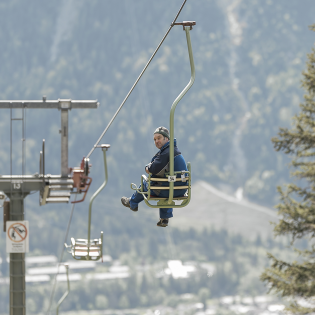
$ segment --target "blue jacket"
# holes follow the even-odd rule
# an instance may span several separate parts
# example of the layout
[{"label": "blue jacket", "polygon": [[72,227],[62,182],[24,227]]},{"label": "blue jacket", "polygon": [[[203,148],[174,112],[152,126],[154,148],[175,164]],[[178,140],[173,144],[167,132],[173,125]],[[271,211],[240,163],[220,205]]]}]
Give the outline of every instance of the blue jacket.
[{"label": "blue jacket", "polygon": [[[169,140],[157,153],[152,159],[151,162],[147,165],[149,172],[153,174],[156,177],[165,177],[165,173],[169,171]],[[185,160],[178,148],[177,149],[176,139],[174,139],[174,171],[183,171],[183,170],[187,171],[187,168]],[[153,190],[157,195],[161,197],[168,197],[168,190]],[[184,196],[186,189],[179,189],[174,191],[174,197]],[[168,186],[169,182],[152,182],[151,185]],[[188,184],[187,182],[178,181],[174,183],[174,186],[184,186]],[[179,178],[182,176],[178,173],[177,176]]]}]

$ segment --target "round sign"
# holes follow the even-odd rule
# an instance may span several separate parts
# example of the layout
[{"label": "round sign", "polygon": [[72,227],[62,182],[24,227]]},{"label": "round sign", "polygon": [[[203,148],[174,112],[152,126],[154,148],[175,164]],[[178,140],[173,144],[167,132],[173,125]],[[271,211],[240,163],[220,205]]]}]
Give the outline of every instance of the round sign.
[{"label": "round sign", "polygon": [[17,243],[19,242],[23,242],[26,239],[28,231],[25,225],[19,222],[11,225],[10,226],[7,230],[7,233],[10,240]]}]

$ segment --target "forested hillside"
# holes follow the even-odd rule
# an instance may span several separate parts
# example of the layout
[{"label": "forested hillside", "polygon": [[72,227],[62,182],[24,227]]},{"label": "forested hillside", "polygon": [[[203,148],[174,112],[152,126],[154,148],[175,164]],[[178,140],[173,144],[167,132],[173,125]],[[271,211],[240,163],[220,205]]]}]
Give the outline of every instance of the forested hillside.
[{"label": "forested hillside", "polygon": [[[178,20],[194,20],[198,23],[191,32],[196,71],[196,82],[178,106],[175,115],[175,136],[186,159],[192,163],[193,181],[203,180],[220,189],[233,193],[238,189],[249,201],[270,207],[277,203],[276,186],[288,180],[288,158],[275,153],[270,140],[278,131],[279,126],[288,126],[302,99],[300,80],[306,57],[314,43],[314,35],[307,27],[314,22],[315,6],[313,0],[197,0],[188,0]],[[182,1],[115,0],[82,0],[26,1],[0,1],[0,40],[2,44],[0,74],[0,100],[21,100],[46,98],[99,99],[99,109],[84,110],[72,109],[69,115],[69,167],[78,166],[82,157],[87,155],[126,95],[175,17]],[[169,259],[169,251],[165,249],[165,231],[156,231],[157,212],[143,212],[144,205],[136,215],[120,205],[120,197],[130,195],[130,182],[138,182],[144,167],[156,151],[152,138],[153,129],[162,125],[168,127],[170,105],[191,78],[185,35],[181,26],[173,28],[161,48],[102,141],[111,144],[108,154],[109,183],[93,206],[92,237],[98,237],[101,230],[105,233],[105,251],[115,259],[138,262],[135,257],[147,257],[149,262]],[[263,244],[238,238],[224,231],[215,232],[209,229],[202,232],[173,230],[176,247],[180,254],[175,257],[182,260],[213,261],[223,266],[217,276],[222,284],[213,295],[234,294],[261,294],[264,290],[259,282],[255,262],[262,268],[265,264],[263,248],[268,247],[283,250],[282,242],[276,245],[269,239]],[[26,114],[26,168],[28,175],[38,172],[42,138],[46,138],[46,173],[60,174],[60,112],[56,110],[41,110],[27,109]],[[30,221],[31,255],[60,254],[70,211],[70,205],[38,207],[38,193],[26,198],[25,218]],[[10,110],[0,110],[0,174],[10,174]],[[86,237],[87,202],[76,206],[69,236]],[[21,143],[22,133],[20,121],[13,121],[13,174],[21,174]],[[103,164],[101,152],[96,150],[91,156],[93,184],[86,200],[103,180]],[[5,257],[5,240],[3,232],[0,236],[0,256]],[[165,284],[163,296],[170,291],[171,284]],[[243,263],[254,272],[249,274],[241,267]],[[0,299],[2,309],[6,310],[7,303]],[[17,110],[12,113],[17,119],[22,114]],[[128,306],[149,304],[139,301]],[[117,301],[110,307],[123,307]],[[249,247],[245,255],[241,248]],[[46,304],[35,311],[45,310]],[[80,296],[86,293],[77,288]],[[178,295],[184,292],[174,289]],[[198,289],[205,286],[201,281]],[[157,284],[152,282],[150,290]],[[1,289],[8,294],[7,287]],[[149,292],[145,299],[150,300]]]},{"label": "forested hillside", "polygon": [[[191,33],[196,69],[196,82],[177,108],[175,119],[175,135],[186,159],[192,162],[195,179],[203,179],[217,186],[228,184],[234,190],[243,186],[245,196],[254,201],[268,205],[275,204],[275,188],[284,178],[287,171],[286,161],[279,155],[275,156],[270,140],[280,126],[288,125],[301,99],[300,80],[306,53],[313,44],[313,35],[307,28],[313,22],[314,6],[312,1],[211,1],[188,1],[178,20],[196,20],[197,24]],[[39,99],[45,94],[48,98],[99,99],[101,106],[96,110],[72,110],[70,114],[70,166],[76,166],[82,157],[87,154],[107,124],[171,23],[181,3],[177,1],[92,1],[56,1],[48,3],[32,0],[26,4],[19,1],[2,2],[0,12],[1,64],[0,99]],[[139,174],[156,149],[152,142],[152,130],[159,125],[168,125],[169,109],[174,99],[190,79],[189,64],[184,33],[180,27],[174,27],[137,87],[103,140],[112,145],[108,155],[111,181],[108,189],[117,196],[128,191],[129,182],[138,180]],[[27,110],[27,169],[30,174],[38,170],[38,156],[41,138],[47,138],[47,173],[59,173],[59,111]],[[1,111],[1,174],[9,173],[8,110]],[[15,122],[14,152],[17,163],[20,149],[20,130]],[[96,152],[91,156],[96,171],[90,175],[99,179],[98,169],[102,164],[100,156]]]}]

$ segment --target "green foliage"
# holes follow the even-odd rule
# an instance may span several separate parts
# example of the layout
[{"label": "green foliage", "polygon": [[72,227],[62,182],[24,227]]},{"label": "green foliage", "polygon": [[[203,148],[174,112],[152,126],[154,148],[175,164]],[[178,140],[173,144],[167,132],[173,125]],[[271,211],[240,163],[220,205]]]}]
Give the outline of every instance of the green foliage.
[{"label": "green foliage", "polygon": [[[131,277],[126,279],[98,281],[85,279],[77,282],[71,282],[71,290],[69,295],[62,305],[61,311],[99,309],[99,310],[124,308],[128,304],[128,308],[145,307],[151,307],[157,305],[176,305],[183,302],[179,299],[182,294],[192,294],[194,301],[204,303],[209,297],[216,298],[227,295],[244,295],[248,296],[264,294],[265,290],[262,286],[261,282],[257,283],[258,275],[267,263],[265,252],[266,246],[275,255],[284,252],[282,243],[261,239],[261,246],[256,246],[256,240],[250,241],[239,235],[231,235],[225,231],[205,230],[199,232],[194,230],[183,231],[172,228],[168,233],[178,254],[177,259],[182,259],[184,263],[192,260],[197,270],[188,278],[175,279],[160,272],[168,267],[166,261],[174,258],[166,245],[166,240],[163,234],[159,235],[159,230],[151,228],[151,232],[144,231],[148,242],[151,238],[157,241],[155,260],[150,255],[151,250],[141,251],[135,256],[134,251],[137,247],[144,245],[140,241],[144,237],[141,233],[137,235],[132,231],[125,231],[122,226],[117,225],[118,230],[127,242],[126,252],[119,252],[114,249],[109,250],[107,243],[120,242],[119,232],[110,238],[110,234],[106,235],[106,245],[107,253],[118,259],[123,258],[125,263],[129,265]],[[36,304],[36,309],[32,314],[46,312],[51,291],[51,283],[27,283],[27,299],[31,299],[30,306]],[[6,302],[9,297],[9,285],[0,285],[0,313],[6,314],[8,306]],[[53,307],[66,290],[66,282],[58,282]],[[209,264],[215,268],[214,274],[203,268],[201,268],[201,264]],[[96,272],[105,272],[106,267],[99,263]],[[137,224],[141,223],[141,227],[145,230],[149,224],[138,219]],[[143,273],[138,271],[141,266],[145,267]],[[70,256],[65,256],[65,260],[71,260]],[[8,263],[2,263],[1,268],[5,267]],[[200,252],[194,253],[196,246]],[[4,276],[9,276],[7,268]],[[70,269],[70,274],[77,271]],[[129,220],[130,225],[134,223]]]},{"label": "green foliage", "polygon": [[109,305],[107,297],[104,295],[98,294],[95,298],[95,305],[97,309],[104,309],[108,308],[108,303]]},{"label": "green foliage", "polygon": [[176,308],[177,304],[178,306],[179,300],[178,296],[174,295],[169,295],[171,296],[168,296],[165,302],[165,304],[173,308]]},{"label": "green foliage", "polygon": [[[290,116],[296,111],[300,94],[297,83],[310,36],[303,28],[304,22],[313,19],[313,0],[241,1],[235,12],[241,30],[242,43],[238,46],[232,46],[226,8],[221,1],[200,0],[197,5],[189,0],[180,18],[196,19],[197,24],[191,34],[197,73],[195,84],[179,105],[175,118],[175,131],[179,146],[187,161],[191,161],[195,179],[203,179],[214,184],[224,183],[236,188],[243,185],[245,195],[251,199],[264,203],[274,204],[276,185],[288,178],[284,158],[275,156],[269,140],[279,123],[288,125]],[[98,99],[102,106],[97,110],[72,110],[70,114],[69,166],[75,166],[91,148],[116,110],[171,22],[181,1],[101,1],[45,1],[35,0],[29,2],[13,1],[0,3],[0,39],[3,44],[0,54],[2,62],[0,83],[1,99],[40,99],[44,93],[49,98]],[[143,167],[156,151],[152,142],[152,130],[160,125],[167,125],[170,105],[187,82],[189,71],[184,34],[179,26],[172,31],[103,140],[113,145],[108,154],[109,184],[94,206],[92,232],[98,238],[98,231],[104,230],[104,250],[115,259],[120,259],[129,264],[151,264],[174,258],[166,247],[166,235],[153,229],[154,221],[120,211],[119,196],[130,193],[129,183],[138,180]],[[264,265],[263,246],[281,248],[271,240],[267,244],[259,240],[254,244],[224,231],[180,231],[172,228],[174,245],[179,259],[217,263],[217,272],[211,279],[201,270],[193,278],[157,280],[153,275],[146,275],[146,280],[115,281],[103,285],[92,283],[86,287],[73,287],[74,293],[62,304],[65,309],[90,309],[97,304],[100,309],[105,298],[111,308],[158,303],[175,294],[195,292],[207,287],[215,297],[225,294],[263,292],[253,280],[252,264]],[[31,254],[60,254],[70,207],[49,205],[39,210],[38,195],[27,197],[26,217],[31,223]],[[38,172],[38,157],[42,138],[46,139],[46,161],[47,173],[60,174],[60,156],[59,111],[27,110],[27,174]],[[1,109],[1,157],[0,174],[9,174],[9,112]],[[81,238],[86,236],[86,206],[77,205],[70,236]],[[96,152],[91,156],[93,181],[91,192],[102,180],[102,157]],[[39,311],[44,312],[48,306],[43,302],[49,295],[49,288],[37,291],[28,285],[30,298],[35,302]],[[20,132],[13,130],[13,168],[16,175],[20,170]],[[237,144],[238,152],[243,152],[239,159],[245,166],[242,173],[235,166],[236,159],[233,145],[238,129],[243,133]],[[238,57],[235,71],[239,85],[239,92],[232,89],[230,60],[233,53]],[[297,238],[312,222],[312,217],[304,217]],[[0,300],[8,300],[8,289],[0,286]],[[1,258],[5,257],[5,237],[0,239]],[[0,267],[3,274],[8,276],[8,268],[6,262]],[[247,124],[243,124],[245,111],[251,114]],[[305,138],[311,139],[311,132],[305,133]],[[242,93],[247,104],[247,109],[242,99]],[[297,212],[305,211],[300,207]]]},{"label": "green foliage", "polygon": [[207,308],[207,299],[211,298],[210,297],[210,291],[209,289],[204,287],[205,288],[201,288],[198,293],[198,296],[200,300],[204,305],[204,310],[208,309]]},{"label": "green foliage", "polygon": [[[193,260],[197,271],[192,273],[189,278],[183,278],[175,279],[165,274],[161,275],[161,270],[168,267],[165,261],[173,257],[162,258],[161,252],[167,250],[163,244],[156,260],[149,256],[130,259],[126,259],[127,256],[134,257],[133,252],[125,252],[122,256],[129,265],[131,276],[126,279],[99,281],[84,279],[84,286],[81,282],[72,282],[70,294],[62,305],[62,311],[72,310],[107,309],[115,309],[149,307],[160,305],[167,305],[173,307],[184,302],[181,298],[181,294],[192,294],[194,302],[202,302],[205,306],[210,298],[217,298],[227,295],[238,295],[251,296],[264,294],[265,290],[260,282],[257,282],[258,275],[267,263],[264,250],[267,246],[274,256],[279,253],[281,244],[270,241],[261,240],[261,246],[257,246],[255,241],[249,241],[237,235],[230,235],[224,231],[205,231],[200,232],[192,230],[184,232],[175,229],[171,236],[177,248],[186,242],[188,238],[192,238],[189,244],[190,252],[198,243],[205,244],[210,242],[211,250],[211,256],[206,253],[207,248],[203,247],[200,248],[207,260]],[[47,310],[48,300],[50,296],[51,284],[27,284],[27,298],[31,306],[36,304],[36,309],[33,313],[43,312]],[[55,302],[62,296],[66,289],[66,283],[58,283]],[[200,266],[205,263],[215,267],[215,272],[211,273]],[[4,286],[2,298],[8,297],[8,286]],[[145,263],[146,267],[150,264],[149,268],[144,268],[144,272],[139,272],[136,267],[140,267]],[[184,253],[179,252],[179,258],[186,257]],[[196,259],[197,255],[191,255],[190,258]]]},{"label": "green foliage", "polygon": [[[284,297],[289,297],[293,299],[292,305],[287,309],[294,313],[303,314],[314,312],[315,306],[310,305],[308,308],[303,307],[298,303],[301,298],[311,301],[315,296],[315,265],[314,261],[315,251],[314,241],[315,233],[315,165],[314,161],[315,151],[314,149],[315,137],[315,49],[312,49],[306,64],[306,69],[303,73],[302,85],[306,93],[304,97],[304,103],[300,105],[300,112],[294,116],[293,124],[292,128],[280,128],[279,136],[272,139],[276,151],[281,151],[292,156],[292,165],[295,170],[291,175],[299,180],[300,187],[294,183],[289,184],[285,190],[279,187],[278,190],[280,194],[282,203],[277,206],[281,219],[274,229],[276,235],[290,235],[292,240],[291,247],[297,239],[308,238],[308,249],[301,251],[296,251],[299,256],[298,260],[293,262],[281,260],[269,253],[268,256],[271,261],[271,267],[267,268],[261,276],[262,280],[269,284],[270,290],[279,293]],[[311,26],[312,31],[315,25]]]}]

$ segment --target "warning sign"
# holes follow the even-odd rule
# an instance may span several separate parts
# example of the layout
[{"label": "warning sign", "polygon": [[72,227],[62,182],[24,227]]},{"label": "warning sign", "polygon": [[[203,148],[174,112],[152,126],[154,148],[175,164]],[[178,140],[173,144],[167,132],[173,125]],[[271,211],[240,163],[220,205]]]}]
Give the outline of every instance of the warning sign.
[{"label": "warning sign", "polygon": [[7,221],[6,224],[6,249],[7,253],[24,253],[29,251],[29,222],[27,221]]}]

